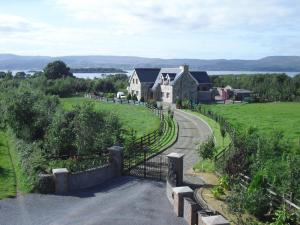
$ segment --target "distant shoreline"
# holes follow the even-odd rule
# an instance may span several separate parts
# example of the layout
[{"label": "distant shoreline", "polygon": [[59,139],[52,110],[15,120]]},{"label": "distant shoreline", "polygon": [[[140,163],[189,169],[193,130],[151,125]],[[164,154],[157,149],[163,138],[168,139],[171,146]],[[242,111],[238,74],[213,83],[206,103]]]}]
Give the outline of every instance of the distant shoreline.
[{"label": "distant shoreline", "polygon": [[113,68],[104,68],[100,67],[98,68],[72,68],[69,70],[73,73],[127,73],[127,72],[121,69]]}]

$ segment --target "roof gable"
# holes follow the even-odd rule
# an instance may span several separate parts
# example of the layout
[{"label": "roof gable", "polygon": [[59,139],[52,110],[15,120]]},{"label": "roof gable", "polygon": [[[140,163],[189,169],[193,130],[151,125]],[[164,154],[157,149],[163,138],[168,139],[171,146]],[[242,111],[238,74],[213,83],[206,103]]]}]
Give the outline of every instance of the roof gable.
[{"label": "roof gable", "polygon": [[196,79],[199,84],[202,83],[211,83],[208,75],[207,72],[203,71],[190,71],[190,74]]},{"label": "roof gable", "polygon": [[159,68],[135,68],[135,71],[137,75],[140,82],[147,82],[154,83],[157,78],[158,75],[161,69]]}]

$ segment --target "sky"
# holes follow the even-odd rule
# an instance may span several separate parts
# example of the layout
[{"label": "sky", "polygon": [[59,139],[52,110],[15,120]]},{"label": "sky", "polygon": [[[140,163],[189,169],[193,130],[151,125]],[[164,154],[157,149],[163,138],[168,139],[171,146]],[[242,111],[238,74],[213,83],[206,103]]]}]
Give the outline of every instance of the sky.
[{"label": "sky", "polygon": [[0,0],[0,53],[9,53],[23,55],[47,55],[52,56],[75,55],[113,55],[167,58],[232,59],[258,59],[266,56],[281,55],[300,55],[300,0],[144,0],[8,0]]}]

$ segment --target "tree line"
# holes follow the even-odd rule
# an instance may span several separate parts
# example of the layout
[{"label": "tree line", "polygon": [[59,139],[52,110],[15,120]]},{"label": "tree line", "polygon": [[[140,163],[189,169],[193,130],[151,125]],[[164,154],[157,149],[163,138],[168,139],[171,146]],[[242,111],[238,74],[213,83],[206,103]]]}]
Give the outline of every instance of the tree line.
[{"label": "tree line", "polygon": [[32,75],[27,74],[24,72],[17,72],[14,77],[11,72],[0,72],[0,87],[3,86],[10,85],[17,86],[26,84],[32,86],[36,89],[38,89],[47,94],[52,95],[56,95],[60,97],[68,97],[73,96],[80,93],[88,92],[92,92],[96,94],[111,93],[115,93],[118,91],[125,91],[128,84],[128,78],[126,74],[121,74],[109,75],[103,78],[97,79],[86,79],[78,78],[74,77],[69,67],[67,67],[65,63],[61,61],[55,61],[47,65],[42,72],[37,72]]},{"label": "tree line", "polygon": [[215,87],[224,87],[228,85],[234,88],[241,89],[248,89],[252,91],[254,99],[257,102],[283,101],[300,101],[300,74],[293,77],[291,77],[283,73],[284,74],[265,74],[243,75],[218,75],[210,76],[212,82]]}]

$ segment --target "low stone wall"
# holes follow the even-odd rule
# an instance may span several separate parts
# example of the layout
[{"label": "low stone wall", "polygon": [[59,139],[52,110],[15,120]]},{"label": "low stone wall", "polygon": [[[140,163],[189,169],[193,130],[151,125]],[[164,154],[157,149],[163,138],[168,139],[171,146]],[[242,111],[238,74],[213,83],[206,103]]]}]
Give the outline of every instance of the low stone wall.
[{"label": "low stone wall", "polygon": [[109,165],[107,165],[100,168],[96,168],[85,171],[74,173],[70,173],[68,179],[68,189],[69,191],[73,191],[91,187],[101,184],[105,182],[118,176],[119,172],[113,167]]},{"label": "low stone wall", "polygon": [[65,168],[52,169],[54,179],[55,187],[55,192],[61,194],[66,193],[70,191],[74,191],[99,185],[111,179],[121,176],[122,171],[123,159],[123,148],[118,146],[114,146],[109,148],[110,160],[109,164],[101,167],[91,169],[84,171],[73,173],[71,173]]}]

